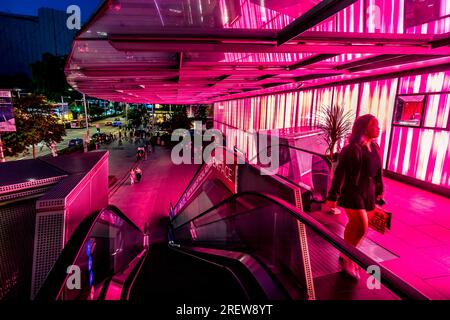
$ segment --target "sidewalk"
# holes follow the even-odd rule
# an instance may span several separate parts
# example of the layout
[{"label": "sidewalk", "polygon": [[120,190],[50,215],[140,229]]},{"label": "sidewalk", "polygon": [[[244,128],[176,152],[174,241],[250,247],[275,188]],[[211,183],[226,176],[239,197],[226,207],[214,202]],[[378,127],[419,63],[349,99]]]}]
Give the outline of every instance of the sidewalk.
[{"label": "sidewalk", "polygon": [[[197,170],[197,165],[174,165],[170,159],[171,149],[156,146],[155,153],[149,153],[147,160],[142,161],[139,165],[143,173],[143,177],[141,181],[132,185],[131,186],[129,177],[122,187],[117,190],[109,199],[109,203],[115,205],[127,215],[137,226],[143,230],[147,222],[150,235],[150,240],[152,243],[165,240],[167,233],[167,226],[170,202],[175,204]],[[137,146],[128,142],[123,143],[123,150],[118,149],[117,142],[108,146],[111,150],[110,157],[110,175],[115,175],[119,180],[126,175],[134,164],[136,159],[136,150]]]},{"label": "sidewalk", "polygon": [[[385,186],[385,199],[387,203],[384,208],[393,213],[393,217],[391,230],[382,235],[371,229],[359,249],[378,261],[382,265],[432,299],[450,299],[450,199],[390,179],[384,178]],[[313,215],[324,223],[331,229],[342,236],[348,218],[343,211],[340,215],[332,215],[324,213],[314,213]]]}]

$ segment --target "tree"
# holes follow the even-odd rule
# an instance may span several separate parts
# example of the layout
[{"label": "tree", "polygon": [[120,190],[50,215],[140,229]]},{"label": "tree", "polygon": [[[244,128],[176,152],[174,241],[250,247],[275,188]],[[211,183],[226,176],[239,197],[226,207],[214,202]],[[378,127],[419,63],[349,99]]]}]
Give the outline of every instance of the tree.
[{"label": "tree", "polygon": [[174,111],[172,117],[170,121],[171,128],[172,130],[179,129],[188,129],[188,131],[191,127],[191,123],[192,121],[188,118],[187,109],[183,106],[176,106]]},{"label": "tree", "polygon": [[194,115],[194,119],[198,121],[206,122],[207,120],[207,107],[204,105],[200,105],[195,107]]},{"label": "tree", "polygon": [[77,92],[70,89],[65,77],[64,69],[67,58],[67,56],[55,56],[49,53],[43,53],[41,61],[38,61],[31,64],[32,74],[32,79],[34,88],[34,92],[44,95],[51,101],[56,102],[61,102],[61,96],[70,97],[72,101],[76,99],[80,99],[81,95]]},{"label": "tree", "polygon": [[96,104],[91,104],[89,107],[89,115],[95,117],[99,117],[103,115],[105,111],[104,108]]},{"label": "tree", "polygon": [[145,108],[138,106],[133,106],[135,107],[131,107],[128,109],[128,113],[127,115],[128,119],[134,126],[138,127],[143,123],[145,118],[146,112]]},{"label": "tree", "polygon": [[69,110],[72,114],[73,119],[78,119],[78,115],[82,113],[82,109],[84,113],[84,108],[82,106],[75,104],[77,103],[73,103],[69,106]]},{"label": "tree", "polygon": [[3,136],[5,147],[5,154],[11,156],[15,156],[27,150],[30,145],[33,146],[33,156],[35,159],[35,145],[43,141],[52,151],[52,145],[61,142],[65,133],[64,125],[58,123],[59,120],[53,112],[52,108],[47,102],[44,96],[32,95],[19,98],[14,98],[13,103],[16,126],[16,132],[7,133]]},{"label": "tree", "polygon": [[23,90],[29,93],[32,89],[32,82],[30,78],[24,73],[21,72],[11,76],[7,76],[3,75],[0,78],[0,88],[18,88]]}]

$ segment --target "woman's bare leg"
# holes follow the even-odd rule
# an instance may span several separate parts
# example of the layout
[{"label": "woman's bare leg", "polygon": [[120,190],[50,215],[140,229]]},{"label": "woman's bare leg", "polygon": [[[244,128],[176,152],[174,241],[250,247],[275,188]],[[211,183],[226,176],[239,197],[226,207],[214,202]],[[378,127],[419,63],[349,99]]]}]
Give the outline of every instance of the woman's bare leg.
[{"label": "woman's bare leg", "polygon": [[366,210],[344,209],[349,219],[345,229],[344,236],[344,240],[348,243],[356,247],[360,242],[363,238],[367,232],[368,228],[368,218]]},{"label": "woman's bare leg", "polygon": [[[368,220],[366,210],[345,209],[347,215],[349,220],[346,226],[344,234],[344,240],[348,243],[356,247],[360,242],[363,238],[367,232],[368,226]],[[342,255],[341,256],[343,264],[343,268],[345,272],[354,278],[360,279],[359,268],[353,261]]]}]

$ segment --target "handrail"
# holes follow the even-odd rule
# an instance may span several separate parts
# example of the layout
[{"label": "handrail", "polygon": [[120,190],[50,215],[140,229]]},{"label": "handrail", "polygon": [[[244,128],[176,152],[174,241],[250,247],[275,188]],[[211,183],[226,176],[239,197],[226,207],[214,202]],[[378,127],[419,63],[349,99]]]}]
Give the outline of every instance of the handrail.
[{"label": "handrail", "polygon": [[[195,180],[197,176],[198,176],[202,169],[205,165],[203,162],[197,170],[193,177],[190,181],[186,188],[185,189],[182,193],[180,197],[175,205],[176,206],[173,206],[174,209],[178,207],[179,204],[183,198],[183,196],[188,190]],[[176,214],[174,218],[176,218],[177,215]]]},{"label": "handrail", "polygon": [[261,151],[254,157],[250,160],[250,162],[255,160],[264,150],[267,150],[270,148],[277,147],[275,146],[282,147],[286,147],[291,149],[298,150],[302,152],[317,156],[324,160],[330,170],[332,166],[332,165],[330,160],[324,155],[313,151],[308,150],[294,146],[285,144],[280,144],[273,146],[269,146],[265,149],[262,151]]},{"label": "handrail", "polygon": [[71,265],[77,258],[86,242],[88,236],[92,230],[102,213],[107,210],[113,211],[115,214],[133,228],[141,232],[142,232],[131,220],[114,205],[108,205],[107,207],[95,212],[84,219],[76,229],[68,241],[35,297],[34,300],[39,301],[55,301],[59,296],[68,276],[67,271],[67,266]]},{"label": "handrail", "polygon": [[[325,162],[329,170],[331,171],[332,165],[331,161],[325,156],[316,152],[293,146],[285,144],[279,144],[278,147],[285,147],[303,152],[309,154],[319,157]],[[313,187],[308,185],[301,182],[294,181],[288,177],[277,173],[276,176],[277,176],[282,179],[289,183],[291,183],[303,189],[310,191],[314,188]],[[315,199],[316,198],[311,198],[311,202],[318,203],[318,204],[326,202],[326,198],[321,200]],[[254,161],[260,155],[262,151],[259,153],[250,161]],[[273,147],[274,146],[270,146],[265,149],[265,150],[269,150],[268,149]],[[252,164],[250,163],[250,165],[254,165]]]},{"label": "handrail", "polygon": [[294,218],[313,230],[332,245],[362,267],[375,266],[379,267],[382,275],[380,282],[402,299],[421,300],[428,300],[428,298],[417,290],[378,263],[374,260],[347,243],[341,238],[329,230],[324,226],[311,217],[289,203],[283,200],[267,194],[263,194],[249,191],[236,194],[222,201],[216,205],[197,216],[182,224],[173,229],[175,230],[184,226],[218,208],[232,201],[247,195],[255,196],[268,201],[276,205],[284,207],[289,214]]},{"label": "handrail", "polygon": [[[324,160],[329,169],[331,170],[332,165],[330,160],[325,156],[316,152],[289,145],[285,144],[279,144],[278,147],[285,147],[303,152],[317,156]],[[177,208],[180,202],[183,198],[183,196],[189,189],[203,168],[206,164],[202,163],[200,167],[199,167],[187,186],[181,195],[177,202],[173,208]],[[262,150],[260,153],[250,160],[245,159],[245,163],[250,165],[254,165],[250,162],[254,160],[261,154]],[[279,175],[277,176],[279,176],[290,182],[293,182],[290,180],[286,177]],[[179,215],[177,213],[173,218],[173,220],[176,220]],[[269,146],[263,150],[267,150],[271,148],[275,146]]]}]

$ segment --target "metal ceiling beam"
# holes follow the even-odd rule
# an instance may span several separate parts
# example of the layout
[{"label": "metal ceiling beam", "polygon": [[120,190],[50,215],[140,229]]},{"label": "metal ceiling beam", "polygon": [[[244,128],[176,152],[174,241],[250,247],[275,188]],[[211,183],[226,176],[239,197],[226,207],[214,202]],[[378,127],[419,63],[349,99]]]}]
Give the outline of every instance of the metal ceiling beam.
[{"label": "metal ceiling beam", "polygon": [[334,68],[337,70],[342,70],[347,69],[369,65],[376,62],[384,61],[404,56],[405,55],[402,55],[382,54],[373,57],[362,59],[348,63],[342,64]]},{"label": "metal ceiling beam", "polygon": [[277,40],[277,45],[280,46],[285,43],[318,24],[335,14],[349,6],[358,1],[359,0],[323,0],[317,5],[301,16],[284,28],[278,33]]},{"label": "metal ceiling beam", "polygon": [[[441,64],[419,68],[390,72],[382,74],[365,76],[361,77],[356,77],[349,79],[340,79],[336,81],[333,80],[328,82],[323,83],[302,88],[300,91],[312,90],[316,89],[347,85],[359,83],[369,82],[376,81],[399,78],[400,77],[411,76],[428,73],[440,72],[450,70],[450,62],[446,62]],[[288,90],[280,90],[272,92],[269,94],[277,94],[298,91],[298,89],[290,89]],[[230,98],[226,98],[216,99],[212,102],[218,102],[241,98],[239,97],[231,97]],[[263,92],[262,93],[255,94],[250,97],[264,96],[269,93]]]},{"label": "metal ceiling beam", "polygon": [[271,78],[277,76],[277,74],[265,74],[261,76],[260,76],[255,79],[256,81],[260,81]]},{"label": "metal ceiling beam", "polygon": [[[429,46],[431,41],[439,39],[435,36],[424,34],[402,34],[380,33],[348,33],[328,31],[307,31],[287,43],[311,42],[347,43],[373,44],[403,44]],[[165,32],[158,34],[110,34],[107,40],[114,41],[149,41],[149,42],[161,40],[174,42],[175,41],[207,42],[244,43],[252,43],[271,44],[276,45],[276,38],[270,41],[272,31],[253,30],[249,33],[248,29],[241,37],[238,32],[234,37],[224,37],[222,32],[218,33],[210,32],[208,38],[199,34],[193,34],[188,37],[183,36],[180,30],[172,34]],[[80,43],[86,42],[105,41],[105,39],[87,38],[81,39],[74,40]],[[240,29],[227,29],[226,34]]]},{"label": "metal ceiling beam", "polygon": [[[144,33],[142,27],[134,33],[108,34],[109,39],[119,38],[124,39],[147,40],[198,40],[208,41],[209,40],[225,40],[248,41],[258,41],[263,42],[276,43],[278,30],[274,29],[270,30],[270,29],[261,30],[237,29],[231,28],[218,31],[212,29],[189,27],[188,28],[178,27],[172,28],[168,27],[159,29],[152,27],[150,32]],[[82,38],[84,37],[80,37],[76,40],[91,40],[92,37]]]},{"label": "metal ceiling beam", "polygon": [[272,45],[254,44],[207,42],[184,42],[180,41],[176,42],[164,41],[129,41],[115,40],[110,42],[113,47],[118,51],[155,52],[178,52],[181,50],[185,52],[222,52],[245,53],[306,53],[329,54],[423,54],[450,55],[450,47],[444,47],[432,49],[431,46],[425,47],[421,47],[405,45],[351,45],[340,45],[327,43],[317,44],[288,44],[278,47]]},{"label": "metal ceiling beam", "polygon": [[296,69],[310,65],[324,60],[338,56],[337,54],[319,54],[310,58],[305,59],[297,63],[291,65],[287,67],[287,70],[291,71]]},{"label": "metal ceiling beam", "polygon": [[[358,44],[375,44],[379,45],[384,44],[426,46],[430,46],[430,42],[437,39],[431,35],[421,34],[400,34],[354,33],[308,31],[288,42],[288,44],[297,44],[300,42],[336,43],[345,44],[357,43]],[[260,31],[255,30],[250,33],[247,30],[247,35],[230,37],[225,37],[223,32],[216,33],[210,32],[208,37],[197,35],[193,35],[188,38],[179,33],[169,34],[165,33],[157,34],[134,34],[130,35],[126,34],[111,34],[107,37],[109,41],[133,41],[140,42],[145,41],[149,42],[158,41],[167,41],[174,42],[178,41],[199,42],[205,42],[242,43],[247,44],[254,43],[276,45],[276,37],[272,40],[267,36],[258,35]],[[104,41],[107,39],[78,39],[74,41],[81,43],[88,42]],[[227,29],[226,34],[234,31],[237,29]]]},{"label": "metal ceiling beam", "polygon": [[338,85],[347,85],[357,83],[369,82],[389,79],[393,79],[401,77],[411,76],[428,73],[441,72],[445,71],[450,70],[450,62],[440,64],[431,66],[427,66],[422,68],[416,68],[408,70],[395,71],[382,74],[351,78],[346,80],[332,81],[331,82],[305,88],[305,90],[337,86]]},{"label": "metal ceiling beam", "polygon": [[436,36],[430,43],[431,43],[432,48],[437,48],[445,46],[450,46],[450,33],[444,33],[446,34]]},{"label": "metal ceiling beam", "polygon": [[[227,70],[215,69],[213,65],[210,68],[194,69],[183,68],[183,79],[201,77],[216,78],[220,80],[224,80],[230,77],[236,78],[238,76],[249,78],[254,77],[259,77],[269,75],[278,76],[282,75],[289,76],[293,76],[312,73],[332,73],[341,74],[343,71],[335,70],[330,68],[313,70],[315,69],[288,71],[284,68],[277,70],[260,70],[256,69],[248,70],[241,70],[238,68],[235,70]],[[94,69],[66,70],[67,73],[75,74],[79,72],[80,76],[74,76],[81,81],[87,77],[105,78],[106,81],[112,78],[118,81],[120,76],[128,77],[124,81],[132,76],[134,76],[130,79],[139,78],[143,80],[131,80],[133,81],[144,82],[159,77],[173,76],[177,75],[177,71],[175,70],[160,68],[153,69],[149,68],[146,70],[130,68],[131,69],[117,69],[107,70],[103,69],[99,70]]]},{"label": "metal ceiling beam", "polygon": [[182,72],[183,56],[183,52],[179,52],[178,57],[178,64],[177,68],[179,71],[178,80],[180,81],[182,76]]},{"label": "metal ceiling beam", "polygon": [[385,60],[375,62],[351,68],[347,70],[352,73],[357,72],[376,69],[405,64],[428,60],[442,58],[446,56],[424,55],[407,55],[403,56],[400,56]]},{"label": "metal ceiling beam", "polygon": [[297,77],[294,78],[294,81],[297,82],[312,80],[323,78],[331,77],[334,76],[338,76],[339,74],[330,73],[328,74],[316,74],[308,75]]}]

